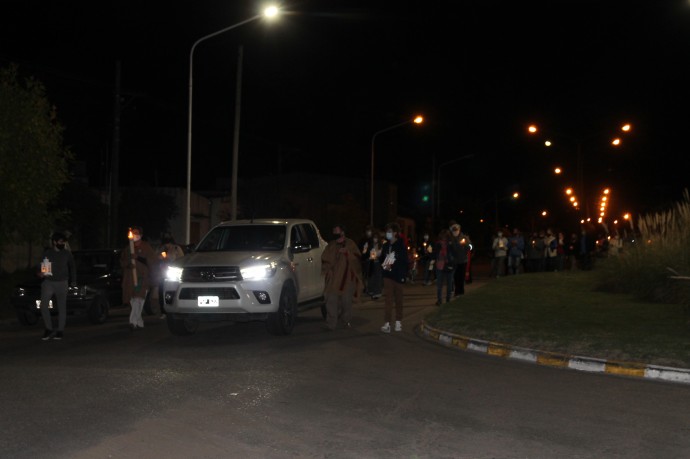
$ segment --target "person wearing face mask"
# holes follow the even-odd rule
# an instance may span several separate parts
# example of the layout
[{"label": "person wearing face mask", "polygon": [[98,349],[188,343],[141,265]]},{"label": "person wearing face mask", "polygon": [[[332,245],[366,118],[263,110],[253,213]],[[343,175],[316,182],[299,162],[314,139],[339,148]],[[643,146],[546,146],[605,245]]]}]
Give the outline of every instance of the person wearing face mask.
[{"label": "person wearing face mask", "polygon": [[386,242],[379,257],[383,272],[385,304],[384,313],[384,325],[380,328],[383,333],[390,333],[393,314],[393,307],[395,304],[395,321],[394,330],[398,332],[402,331],[403,307],[403,289],[408,273],[408,260],[407,249],[405,244],[400,236],[400,228],[397,223],[393,222],[386,225]]},{"label": "person wearing face mask", "polygon": [[322,254],[322,273],[325,277],[324,295],[326,302],[326,329],[330,331],[335,330],[340,319],[346,328],[351,328],[352,308],[353,300],[358,299],[363,289],[363,285],[361,277],[361,253],[356,243],[345,236],[345,226],[338,224],[333,227],[333,240],[327,245]]},{"label": "person wearing face mask", "polygon": [[[152,268],[154,268],[157,262],[156,254],[150,244],[142,239],[143,231],[141,227],[131,227],[132,239],[132,245],[129,244],[122,250],[120,262],[123,272],[122,286],[123,292],[123,304],[130,304],[131,310],[129,321],[130,330],[134,330],[145,327],[142,317],[142,313],[147,294],[150,286],[150,273]],[[135,250],[132,254],[130,246]],[[136,283],[134,278],[136,275]]]},{"label": "person wearing face mask", "polygon": [[[41,284],[41,297],[40,308],[45,327],[43,340],[54,339],[58,340],[62,339],[66,321],[66,304],[68,285],[76,286],[76,270],[72,252],[66,249],[66,236],[61,233],[54,233],[51,239],[52,247],[45,250],[42,256],[38,274],[43,280]],[[49,308],[49,302],[53,296],[57,299],[58,319],[57,331],[53,329],[53,323]]]}]

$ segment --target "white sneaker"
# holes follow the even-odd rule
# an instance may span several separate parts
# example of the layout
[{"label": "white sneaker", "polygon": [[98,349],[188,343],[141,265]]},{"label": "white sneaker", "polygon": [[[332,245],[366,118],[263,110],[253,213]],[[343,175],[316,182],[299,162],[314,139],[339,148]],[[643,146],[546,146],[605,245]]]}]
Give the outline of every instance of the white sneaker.
[{"label": "white sneaker", "polygon": [[396,321],[395,324],[395,331],[398,332],[402,331],[402,325],[401,321]]},{"label": "white sneaker", "polygon": [[387,322],[381,327],[381,331],[385,333],[390,333],[391,329],[390,324],[391,323]]}]

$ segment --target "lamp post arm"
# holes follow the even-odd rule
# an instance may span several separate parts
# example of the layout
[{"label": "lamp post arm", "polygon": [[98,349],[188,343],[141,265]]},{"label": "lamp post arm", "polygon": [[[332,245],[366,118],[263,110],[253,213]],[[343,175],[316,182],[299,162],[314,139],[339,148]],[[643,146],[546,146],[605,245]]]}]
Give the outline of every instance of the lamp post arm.
[{"label": "lamp post arm", "polygon": [[240,22],[227,27],[212,33],[204,36],[195,41],[191,48],[190,55],[190,61],[191,63],[193,53],[197,45],[202,42],[206,40],[236,28],[253,21],[260,19],[263,15],[261,13]]}]

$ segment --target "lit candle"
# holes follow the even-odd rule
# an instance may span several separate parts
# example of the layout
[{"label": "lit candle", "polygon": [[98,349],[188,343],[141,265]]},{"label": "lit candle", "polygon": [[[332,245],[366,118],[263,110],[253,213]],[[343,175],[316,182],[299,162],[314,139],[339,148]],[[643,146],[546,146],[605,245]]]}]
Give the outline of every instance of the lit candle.
[{"label": "lit candle", "polygon": [[128,232],[129,245],[130,251],[130,255],[132,268],[133,280],[133,285],[136,287],[138,284],[136,269],[136,258],[134,248],[134,242],[133,240],[134,236],[131,227]]}]

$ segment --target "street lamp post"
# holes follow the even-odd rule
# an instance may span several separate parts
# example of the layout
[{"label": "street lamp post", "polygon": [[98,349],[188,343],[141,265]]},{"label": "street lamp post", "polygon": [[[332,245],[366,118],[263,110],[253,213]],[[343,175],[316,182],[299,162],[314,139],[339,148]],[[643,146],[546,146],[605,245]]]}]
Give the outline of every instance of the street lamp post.
[{"label": "street lamp post", "polygon": [[193,58],[195,49],[201,42],[234,29],[243,25],[257,20],[263,17],[271,17],[276,15],[278,11],[276,7],[271,6],[267,8],[261,13],[237,23],[202,37],[193,43],[191,48],[189,57],[188,100],[188,121],[187,144],[187,178],[186,201],[185,242],[188,246],[190,242],[191,212],[191,177],[192,155],[192,145],[193,93]]},{"label": "street lamp post", "polygon": [[422,116],[419,116],[388,127],[378,131],[373,134],[371,142],[371,167],[370,190],[370,226],[373,227],[374,215],[374,182],[375,148],[375,143],[376,137],[380,134],[397,128],[411,123],[420,124],[424,121]]}]

